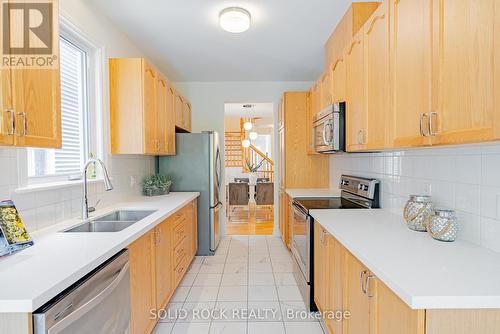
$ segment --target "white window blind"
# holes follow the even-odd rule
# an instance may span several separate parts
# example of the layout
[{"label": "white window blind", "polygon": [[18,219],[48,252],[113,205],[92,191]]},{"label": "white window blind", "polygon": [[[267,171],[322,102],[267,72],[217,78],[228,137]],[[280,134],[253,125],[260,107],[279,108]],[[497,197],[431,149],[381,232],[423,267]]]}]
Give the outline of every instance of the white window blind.
[{"label": "white window blind", "polygon": [[62,140],[62,149],[30,149],[28,153],[28,177],[68,176],[80,173],[80,172],[88,154],[88,146],[89,137],[87,129],[88,112],[87,93],[87,54],[84,50],[61,36],[60,41],[60,72],[61,94]]}]

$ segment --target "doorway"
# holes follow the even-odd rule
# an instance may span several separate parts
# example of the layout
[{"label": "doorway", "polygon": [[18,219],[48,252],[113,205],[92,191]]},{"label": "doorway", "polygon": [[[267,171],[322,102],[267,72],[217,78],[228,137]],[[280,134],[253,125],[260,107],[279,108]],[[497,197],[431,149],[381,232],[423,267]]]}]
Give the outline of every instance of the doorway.
[{"label": "doorway", "polygon": [[224,107],[225,112],[224,125],[225,184],[226,190],[225,206],[226,222],[226,235],[272,235],[274,228],[274,192],[275,168],[274,159],[275,153],[274,130],[274,103],[261,103],[244,102],[240,103],[226,103]]}]

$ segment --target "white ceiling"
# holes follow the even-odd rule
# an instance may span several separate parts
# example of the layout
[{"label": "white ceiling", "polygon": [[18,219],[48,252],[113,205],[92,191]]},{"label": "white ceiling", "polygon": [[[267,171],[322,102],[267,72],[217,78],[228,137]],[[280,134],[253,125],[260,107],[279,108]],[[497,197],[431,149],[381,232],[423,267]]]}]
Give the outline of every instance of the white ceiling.
[{"label": "white ceiling", "polygon": [[[352,1],[346,0],[201,0],[87,0],[112,20],[144,53],[149,58],[173,81],[311,81],[317,79],[323,68],[324,43]],[[220,29],[218,25],[218,13],[223,9],[230,6],[240,6],[250,11],[252,15],[252,26],[249,31],[241,34],[231,34]]]}]

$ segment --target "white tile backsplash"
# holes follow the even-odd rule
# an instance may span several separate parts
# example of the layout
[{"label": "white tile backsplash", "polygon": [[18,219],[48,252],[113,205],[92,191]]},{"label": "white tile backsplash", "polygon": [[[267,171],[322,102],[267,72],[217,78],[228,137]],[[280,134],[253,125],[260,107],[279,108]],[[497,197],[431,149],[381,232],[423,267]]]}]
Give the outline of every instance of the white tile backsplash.
[{"label": "white tile backsplash", "polygon": [[373,177],[381,180],[381,204],[384,209],[400,215],[410,194],[427,194],[433,196],[436,207],[456,209],[460,225],[459,238],[481,245],[500,253],[500,143],[480,145],[469,145],[457,147],[428,148],[377,153],[332,155],[330,159],[330,173],[331,187],[337,188],[341,174],[349,174],[367,177]]},{"label": "white tile backsplash", "polygon": [[[56,223],[79,216],[82,203],[82,184],[65,188],[18,193],[15,189],[19,188],[17,172],[19,168],[16,149],[10,148],[0,148],[0,200],[12,199],[15,203],[25,224],[30,232],[42,229]],[[154,172],[154,158],[141,156],[111,156],[108,161],[108,170],[115,189],[105,193],[103,183],[89,183],[89,204],[93,205],[100,199],[99,207],[107,206],[131,196],[140,194],[141,188],[140,184],[143,177]],[[136,180],[136,184],[132,187],[129,179],[133,176]]]}]

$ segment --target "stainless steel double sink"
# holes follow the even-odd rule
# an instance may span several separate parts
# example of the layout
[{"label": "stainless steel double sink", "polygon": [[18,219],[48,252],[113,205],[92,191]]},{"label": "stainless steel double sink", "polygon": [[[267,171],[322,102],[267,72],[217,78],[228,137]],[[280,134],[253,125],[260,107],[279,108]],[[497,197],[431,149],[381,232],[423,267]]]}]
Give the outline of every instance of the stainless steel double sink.
[{"label": "stainless steel double sink", "polygon": [[87,221],[63,231],[61,232],[119,232],[154,213],[157,210],[117,210],[106,215]]}]

